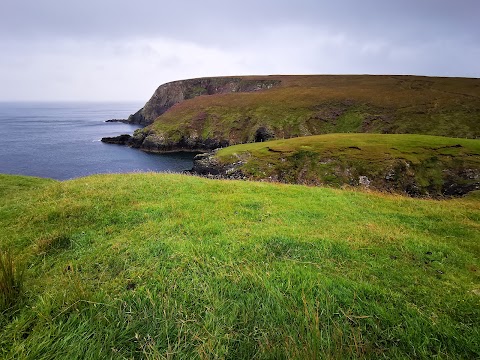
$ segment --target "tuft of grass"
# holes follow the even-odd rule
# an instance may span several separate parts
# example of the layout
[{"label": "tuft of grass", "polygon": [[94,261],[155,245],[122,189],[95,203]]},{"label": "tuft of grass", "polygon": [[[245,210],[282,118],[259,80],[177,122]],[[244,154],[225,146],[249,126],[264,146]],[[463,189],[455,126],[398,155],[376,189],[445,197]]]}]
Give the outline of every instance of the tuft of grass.
[{"label": "tuft of grass", "polygon": [[18,300],[22,292],[23,282],[23,272],[15,262],[13,257],[10,251],[0,251],[0,311],[2,312],[13,306]]},{"label": "tuft of grass", "polygon": [[49,234],[42,237],[37,241],[36,246],[38,254],[46,254],[51,252],[70,248],[71,244],[71,240],[69,236],[65,234],[60,234],[52,233],[54,234]]}]

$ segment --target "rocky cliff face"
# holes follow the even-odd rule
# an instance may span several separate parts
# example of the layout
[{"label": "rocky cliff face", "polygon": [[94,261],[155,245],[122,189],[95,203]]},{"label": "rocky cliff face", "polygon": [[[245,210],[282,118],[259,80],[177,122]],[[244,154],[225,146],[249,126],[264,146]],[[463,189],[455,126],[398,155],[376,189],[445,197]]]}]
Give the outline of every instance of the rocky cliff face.
[{"label": "rocky cliff face", "polygon": [[161,115],[174,105],[183,101],[189,99],[202,95],[208,95],[256,91],[264,89],[269,89],[280,84],[280,80],[266,79],[250,79],[247,77],[217,77],[215,78],[204,78],[176,81],[164,84],[157,88],[150,100],[145,105],[145,106],[134,114],[130,115],[127,121],[134,124],[147,125],[153,123],[155,119]]},{"label": "rocky cliff face", "polygon": [[[380,168],[373,171],[368,166],[359,166],[353,162],[342,165],[339,159],[329,158],[315,164],[319,168],[326,165],[330,165],[325,173],[326,177],[318,176],[312,177],[304,176],[308,161],[303,161],[300,170],[290,164],[269,164],[274,169],[270,175],[261,172],[254,175],[245,165],[251,160],[248,156],[244,158],[238,157],[235,161],[223,162],[217,157],[216,151],[195,155],[192,173],[198,175],[217,179],[250,180],[319,186],[326,186],[339,187],[348,186],[385,192],[402,194],[413,197],[439,198],[464,196],[470,192],[480,190],[480,168],[472,166],[467,166],[460,161],[454,166],[435,157],[427,161],[428,166],[423,163],[416,163],[403,159],[398,159],[392,163],[387,161]],[[426,168],[433,166],[437,173],[435,178],[430,174],[425,178]]]}]

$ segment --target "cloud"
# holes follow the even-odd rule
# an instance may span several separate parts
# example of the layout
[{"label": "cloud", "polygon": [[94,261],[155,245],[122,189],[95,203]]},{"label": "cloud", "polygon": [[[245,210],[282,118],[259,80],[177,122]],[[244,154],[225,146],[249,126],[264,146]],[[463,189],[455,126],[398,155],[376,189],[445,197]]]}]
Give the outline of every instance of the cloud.
[{"label": "cloud", "polygon": [[23,99],[29,100],[146,100],[161,83],[189,77],[206,76],[213,76],[221,74],[237,74],[239,68],[249,69],[241,64],[243,60],[241,54],[224,51],[216,48],[201,46],[194,43],[174,41],[167,39],[156,38],[131,41],[103,42],[61,40],[45,43],[36,43],[33,47],[26,44],[22,46],[11,45],[16,51],[3,47],[5,56],[0,59],[0,77],[8,86],[0,87],[0,99],[7,100]]},{"label": "cloud", "polygon": [[165,2],[153,0],[122,1],[106,0],[71,2],[56,0],[4,0],[0,17],[0,79],[4,85],[0,92],[0,100],[22,99],[29,100],[146,100],[158,85],[167,81],[200,76],[282,73],[286,74],[331,73],[391,73],[454,76],[479,76],[480,27],[476,24],[480,3],[476,0],[410,0],[395,2],[375,0],[299,1],[275,0],[231,2],[214,0]]},{"label": "cloud", "polygon": [[477,0],[407,0],[394,2],[379,0],[339,0],[335,1],[309,0],[262,0],[224,1],[216,0],[167,2],[155,0],[87,0],[71,2],[62,0],[3,0],[0,16],[0,36],[36,37],[55,36],[89,38],[164,37],[181,40],[228,45],[251,40],[247,35],[282,26],[310,26],[319,29],[330,29],[363,36],[385,36],[397,40],[416,41],[425,37],[467,34],[477,39],[480,32],[477,22],[480,4]]}]

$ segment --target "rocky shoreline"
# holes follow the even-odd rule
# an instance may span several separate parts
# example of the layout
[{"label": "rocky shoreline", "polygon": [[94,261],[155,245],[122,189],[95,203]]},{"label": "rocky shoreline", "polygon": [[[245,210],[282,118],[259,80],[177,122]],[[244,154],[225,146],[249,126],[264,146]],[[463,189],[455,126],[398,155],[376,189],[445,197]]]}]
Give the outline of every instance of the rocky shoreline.
[{"label": "rocky shoreline", "polygon": [[[151,130],[144,128],[135,131],[133,135],[123,134],[112,137],[105,137],[101,139],[102,142],[112,144],[122,145],[140,149],[147,152],[159,153],[179,151],[202,152],[208,152],[216,149],[234,145],[230,139],[216,138],[204,138],[197,136],[181,136],[178,140],[169,138]],[[263,142],[274,138],[275,134],[265,127],[259,127],[255,133],[254,142]]]},{"label": "rocky shoreline", "polygon": [[107,143],[127,146],[139,149],[146,152],[157,153],[180,152],[207,152],[219,148],[226,147],[230,145],[228,140],[193,138],[185,138],[183,137],[177,141],[159,136],[155,134],[143,133],[141,128],[139,132],[138,129],[133,135],[125,134],[113,137],[105,137],[101,139],[102,142]]}]

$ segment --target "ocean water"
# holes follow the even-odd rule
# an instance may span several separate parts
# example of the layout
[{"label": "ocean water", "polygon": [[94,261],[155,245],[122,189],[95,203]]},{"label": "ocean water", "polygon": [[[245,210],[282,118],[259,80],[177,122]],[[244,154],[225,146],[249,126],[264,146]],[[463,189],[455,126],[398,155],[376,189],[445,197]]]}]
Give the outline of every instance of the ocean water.
[{"label": "ocean water", "polygon": [[105,120],[116,118],[126,118],[140,108],[144,104],[136,103],[0,103],[0,173],[36,176],[62,180],[102,173],[122,173],[151,171],[158,172],[179,172],[192,168],[194,154],[188,153],[160,154],[149,154],[136,149],[110,144],[105,144],[100,141],[101,137],[132,133],[138,126],[120,123],[106,123]]}]

